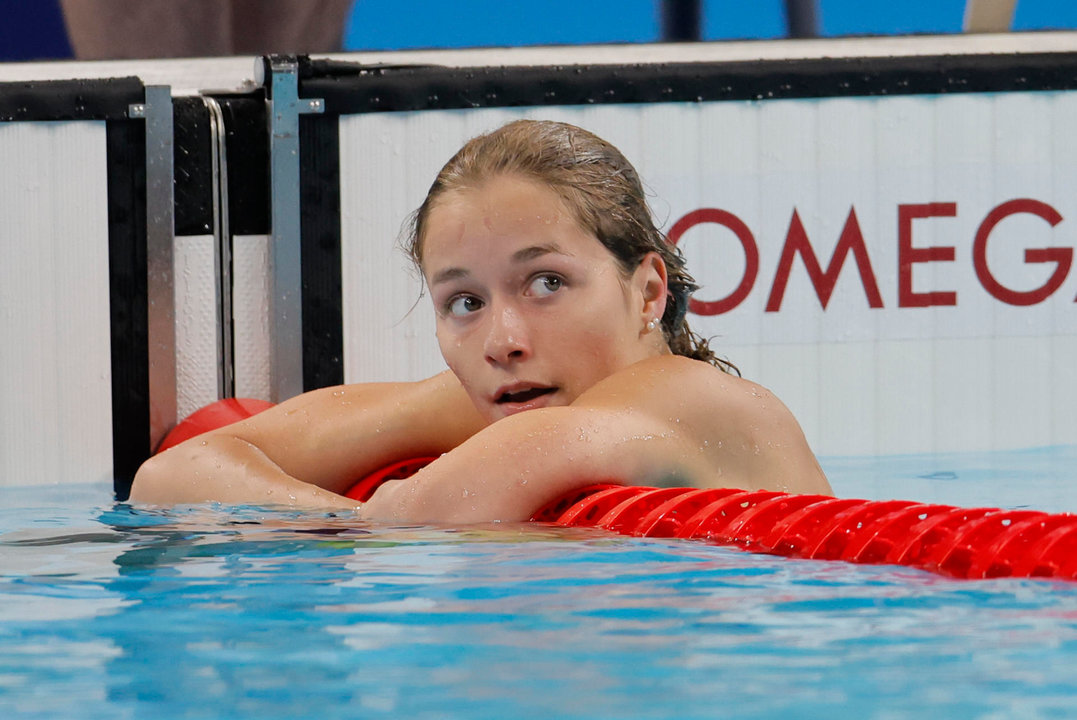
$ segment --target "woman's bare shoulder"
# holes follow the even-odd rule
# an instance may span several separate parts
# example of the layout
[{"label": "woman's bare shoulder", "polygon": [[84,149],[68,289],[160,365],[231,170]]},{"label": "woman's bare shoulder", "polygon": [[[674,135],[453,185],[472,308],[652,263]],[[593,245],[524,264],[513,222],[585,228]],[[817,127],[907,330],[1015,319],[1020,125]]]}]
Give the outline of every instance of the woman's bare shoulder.
[{"label": "woman's bare shoulder", "polygon": [[716,407],[743,406],[745,411],[751,410],[757,400],[773,397],[771,393],[760,385],[725,372],[707,363],[689,358],[667,354],[640,361],[612,375],[598,383],[580,398],[581,404],[603,404],[612,402],[630,406],[639,403],[655,409],[662,408],[680,414],[697,410],[711,413]]},{"label": "woman's bare shoulder", "polygon": [[618,405],[648,416],[655,427],[678,437],[686,452],[693,452],[710,471],[710,478],[702,483],[741,487],[829,493],[830,489],[795,417],[779,398],[762,385],[724,372],[707,363],[679,356],[664,355],[640,362],[605,379],[580,398],[580,406],[611,407]]},{"label": "woman's bare shoulder", "polygon": [[679,356],[663,355],[639,362],[608,377],[579,397],[575,406],[629,410],[649,417],[656,423],[675,431],[691,444],[703,444],[753,441],[766,428],[783,435],[799,428],[788,409],[767,389],[755,383],[727,373],[707,363]]}]

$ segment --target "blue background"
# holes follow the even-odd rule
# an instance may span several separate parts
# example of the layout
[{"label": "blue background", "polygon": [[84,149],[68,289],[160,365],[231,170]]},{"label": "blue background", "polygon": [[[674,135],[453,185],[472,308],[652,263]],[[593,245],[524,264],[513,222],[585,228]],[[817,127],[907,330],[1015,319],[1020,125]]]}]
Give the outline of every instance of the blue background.
[{"label": "blue background", "polygon": [[[660,4],[654,0],[547,0],[527,2],[508,0],[454,0],[448,1],[358,0],[345,35],[348,49],[401,49],[410,48],[632,42],[653,42],[660,38]],[[929,33],[959,33],[962,25],[966,0],[817,0],[819,31],[824,36]],[[784,0],[703,0],[704,40],[778,38],[787,35]],[[1077,28],[1077,0],[1018,0],[1013,30]]]}]

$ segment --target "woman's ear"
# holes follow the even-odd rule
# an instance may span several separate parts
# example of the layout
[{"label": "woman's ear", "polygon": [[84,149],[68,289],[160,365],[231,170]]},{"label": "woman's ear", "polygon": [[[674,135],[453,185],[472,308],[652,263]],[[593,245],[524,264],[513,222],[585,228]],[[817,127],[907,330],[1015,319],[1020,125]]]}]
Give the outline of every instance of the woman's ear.
[{"label": "woman's ear", "polygon": [[633,276],[633,286],[639,290],[642,301],[641,313],[644,325],[651,319],[660,324],[664,314],[668,295],[668,284],[666,263],[658,253],[652,251],[643,257]]}]

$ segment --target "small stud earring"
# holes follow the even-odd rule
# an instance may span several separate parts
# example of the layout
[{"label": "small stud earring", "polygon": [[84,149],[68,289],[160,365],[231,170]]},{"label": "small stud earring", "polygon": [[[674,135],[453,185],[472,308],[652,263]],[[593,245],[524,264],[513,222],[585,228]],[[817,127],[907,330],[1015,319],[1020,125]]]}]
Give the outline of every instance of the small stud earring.
[{"label": "small stud earring", "polygon": [[648,332],[652,332],[656,329],[657,325],[656,321],[652,318],[646,323],[646,328]]}]

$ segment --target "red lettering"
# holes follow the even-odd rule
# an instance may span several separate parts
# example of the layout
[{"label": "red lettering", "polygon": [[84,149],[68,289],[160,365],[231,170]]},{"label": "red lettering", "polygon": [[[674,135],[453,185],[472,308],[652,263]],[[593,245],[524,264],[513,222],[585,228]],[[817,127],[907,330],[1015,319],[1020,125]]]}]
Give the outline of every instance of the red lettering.
[{"label": "red lettering", "polygon": [[986,253],[989,235],[1000,221],[1011,215],[1025,213],[1036,215],[1054,227],[1064,218],[1051,206],[1033,199],[1014,199],[1001,204],[989,212],[977,230],[973,250],[973,262],[976,274],[983,287],[996,299],[1015,306],[1027,306],[1040,303],[1056,291],[1062,285],[1071,267],[1073,252],[1070,248],[1057,247],[1025,249],[1025,263],[1055,262],[1056,266],[1049,279],[1039,288],[1029,291],[1015,291],[1000,284],[988,268]]},{"label": "red lettering", "polygon": [[898,307],[956,306],[956,292],[939,292],[917,293],[912,290],[912,264],[918,263],[955,260],[955,249],[951,246],[936,246],[925,248],[914,248],[912,244],[912,220],[934,217],[956,217],[956,203],[928,203],[926,204],[902,204],[898,206]]},{"label": "red lettering", "polygon": [[712,301],[703,301],[693,298],[689,300],[689,310],[699,315],[718,315],[734,309],[746,298],[751,291],[759,269],[759,258],[758,249],[751,231],[736,215],[720,209],[712,208],[702,208],[690,212],[681,218],[671,227],[667,237],[675,245],[685,232],[696,225],[704,223],[714,223],[724,226],[733,231],[743,247],[746,263],[744,274],[737,288],[730,294],[724,298]]},{"label": "red lettering", "polygon": [[[793,212],[765,308],[766,312],[778,312],[781,307],[796,257],[800,256],[822,307],[826,310],[848,256],[853,256],[869,308],[883,308],[883,303],[855,208],[851,207],[837,244],[825,270],[815,252],[796,207]],[[1070,247],[1025,248],[1024,259],[1025,264],[1055,263],[1047,281],[1033,290],[1021,291],[1004,286],[992,272],[987,259],[987,244],[997,225],[1012,215],[1029,214],[1045,220],[1052,229],[1064,219],[1050,204],[1028,198],[1018,198],[1001,203],[988,213],[977,229],[972,250],[974,271],[980,284],[994,299],[1016,306],[1029,306],[1041,303],[1057,291],[1065,282],[1073,265],[1075,250]],[[898,307],[956,306],[956,291],[914,292],[913,271],[915,264],[955,261],[955,246],[913,247],[913,225],[916,220],[957,216],[957,203],[953,202],[898,204]],[[688,230],[700,224],[712,223],[724,226],[735,234],[745,254],[745,271],[737,287],[726,297],[710,301],[689,299],[689,310],[699,315],[719,315],[737,308],[751,293],[759,271],[759,248],[750,229],[735,214],[717,208],[702,208],[687,213],[672,226],[667,236],[674,246]]]},{"label": "red lettering", "polygon": [[870,308],[882,308],[883,304],[854,208],[851,208],[837,245],[825,272],[815,254],[796,209],[793,214],[772,287],[766,306],[766,312],[775,312],[779,310],[789,278],[795,255],[799,253],[822,306],[826,308],[845,260],[851,251],[854,257]]}]

